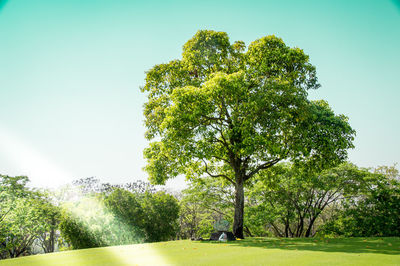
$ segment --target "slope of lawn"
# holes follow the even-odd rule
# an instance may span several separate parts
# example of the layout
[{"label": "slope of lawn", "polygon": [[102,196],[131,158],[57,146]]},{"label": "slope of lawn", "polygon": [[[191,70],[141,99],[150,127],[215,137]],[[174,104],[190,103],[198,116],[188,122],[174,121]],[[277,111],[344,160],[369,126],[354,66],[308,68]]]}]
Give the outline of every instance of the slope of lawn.
[{"label": "slope of lawn", "polygon": [[36,265],[40,266],[55,265],[178,265],[400,265],[400,238],[372,238],[302,239],[252,238],[226,243],[210,242],[206,241],[202,242],[186,240],[99,248],[70,251],[42,255],[38,255],[0,261],[0,265]]}]

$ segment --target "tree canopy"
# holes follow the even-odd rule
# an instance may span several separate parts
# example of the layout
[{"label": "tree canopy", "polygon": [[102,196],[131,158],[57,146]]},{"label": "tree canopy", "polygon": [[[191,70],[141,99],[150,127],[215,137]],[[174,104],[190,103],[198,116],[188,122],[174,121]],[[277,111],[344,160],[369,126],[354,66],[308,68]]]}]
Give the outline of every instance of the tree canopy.
[{"label": "tree canopy", "polygon": [[315,223],[324,210],[336,204],[340,204],[345,198],[355,198],[369,184],[368,180],[372,174],[364,169],[360,169],[354,165],[349,163],[344,163],[339,166],[315,173],[303,168],[288,164],[280,164],[263,172],[249,193],[251,201],[255,203],[249,210],[253,220],[263,225],[268,224],[279,237],[309,237],[316,234]]},{"label": "tree canopy", "polygon": [[336,115],[325,101],[311,101],[307,99],[307,91],[320,86],[317,80],[315,67],[309,62],[309,57],[301,49],[288,47],[281,39],[274,36],[267,36],[253,42],[246,48],[244,42],[238,41],[231,44],[227,33],[203,30],[197,32],[183,47],[182,59],[155,66],[147,72],[145,85],[141,90],[147,93],[148,99],[144,107],[145,121],[147,129],[146,136],[152,142],[144,152],[147,163],[146,169],[152,182],[162,184],[168,179],[182,174],[190,178],[198,178],[206,175],[223,178],[234,185],[236,190],[236,199],[234,232],[237,237],[243,238],[243,184],[259,172],[270,167],[283,160],[288,160],[321,168],[336,165],[347,157],[347,149],[353,147],[352,142],[355,132],[349,125],[346,116]]}]

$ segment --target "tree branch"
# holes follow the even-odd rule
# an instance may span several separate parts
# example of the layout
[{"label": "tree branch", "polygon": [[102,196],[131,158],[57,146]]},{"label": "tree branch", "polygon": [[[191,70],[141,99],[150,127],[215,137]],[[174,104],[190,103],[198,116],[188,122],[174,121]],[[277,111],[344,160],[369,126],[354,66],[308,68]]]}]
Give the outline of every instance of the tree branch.
[{"label": "tree branch", "polygon": [[232,218],[231,215],[219,210],[215,209],[216,208],[206,207],[205,205],[205,208],[216,212],[229,218]]},{"label": "tree branch", "polygon": [[228,160],[221,157],[220,157],[213,155],[212,156],[213,158],[223,161],[227,163],[229,163],[229,161]]},{"label": "tree branch", "polygon": [[225,122],[226,123],[228,123],[228,120],[224,119],[220,117],[211,117],[204,115],[202,115],[202,118],[207,121],[214,121],[221,125]]},{"label": "tree branch", "polygon": [[260,171],[268,168],[274,165],[280,161],[282,159],[278,158],[271,161],[264,163],[260,165],[255,169],[248,174],[245,178],[245,181],[249,179],[254,175]]},{"label": "tree branch", "polygon": [[235,182],[230,178],[226,175],[222,174],[215,175],[210,173],[208,170],[208,166],[204,159],[202,159],[202,160],[205,165],[205,172],[210,176],[215,178],[219,177],[223,177],[224,178],[230,182],[234,185],[235,185]]},{"label": "tree branch", "polygon": [[282,237],[283,236],[283,232],[272,222],[270,224],[273,228],[279,237]]}]

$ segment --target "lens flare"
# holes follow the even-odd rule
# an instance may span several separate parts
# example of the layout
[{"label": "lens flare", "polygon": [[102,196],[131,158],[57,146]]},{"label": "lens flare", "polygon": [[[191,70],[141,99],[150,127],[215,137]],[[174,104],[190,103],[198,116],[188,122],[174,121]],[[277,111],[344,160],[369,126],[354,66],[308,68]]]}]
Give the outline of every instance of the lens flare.
[{"label": "lens flare", "polygon": [[143,243],[144,237],[143,232],[131,225],[127,223],[119,217],[113,214],[112,210],[106,207],[101,198],[94,195],[89,196],[80,194],[79,188],[75,187],[69,187],[72,191],[68,194],[73,195],[72,200],[63,204],[62,207],[69,213],[70,219],[81,226],[80,229],[87,236],[91,236],[93,243],[99,246],[110,246],[101,250],[113,258],[114,265],[171,265],[168,260],[149,244],[144,244],[126,245],[129,243]]},{"label": "lens flare", "polygon": [[[100,246],[119,245],[130,243],[139,243],[144,241],[140,231],[132,229],[132,225],[128,225],[124,220],[117,216],[109,209],[105,205],[100,197],[82,195],[78,187],[70,186],[64,186],[68,191],[63,191],[64,195],[68,195],[68,201],[62,200],[62,207],[69,215],[71,220],[77,222],[82,226],[82,231],[87,232],[87,236],[92,236],[94,241]],[[10,173],[9,169],[0,168],[0,172],[5,172],[6,174],[25,175],[29,177],[31,181],[31,186],[40,187],[55,187],[73,180],[73,176],[65,171],[60,167],[17,137],[4,127],[0,126],[0,153],[7,161],[11,161],[16,166],[15,173]],[[134,246],[116,246],[104,248],[101,252],[109,254],[108,258],[116,265],[165,265],[169,264],[164,257],[157,252],[151,245],[143,245],[139,244]],[[89,262],[94,258],[86,257],[84,258],[77,258],[81,262]],[[42,265],[46,265],[45,255],[36,257],[42,261]]]}]

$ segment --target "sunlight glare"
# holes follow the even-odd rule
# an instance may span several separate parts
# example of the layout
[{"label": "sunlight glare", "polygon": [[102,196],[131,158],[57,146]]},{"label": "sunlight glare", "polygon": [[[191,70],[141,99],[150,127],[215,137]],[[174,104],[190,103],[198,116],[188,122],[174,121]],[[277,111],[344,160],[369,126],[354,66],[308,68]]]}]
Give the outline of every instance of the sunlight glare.
[{"label": "sunlight glare", "polygon": [[[30,181],[30,185],[40,187],[55,187],[73,180],[73,176],[62,169],[58,166],[22,140],[0,125],[0,153],[15,164],[17,169],[14,169],[13,173],[7,172],[2,174],[17,175],[25,175],[29,177]],[[5,169],[0,169],[2,172]]]}]

